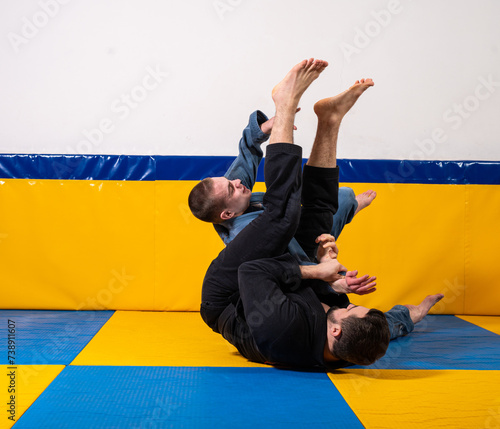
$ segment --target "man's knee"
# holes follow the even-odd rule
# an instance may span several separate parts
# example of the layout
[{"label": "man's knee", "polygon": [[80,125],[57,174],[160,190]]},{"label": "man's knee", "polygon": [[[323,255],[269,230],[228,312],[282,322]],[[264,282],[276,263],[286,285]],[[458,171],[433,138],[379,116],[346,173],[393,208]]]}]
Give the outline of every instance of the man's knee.
[{"label": "man's knee", "polygon": [[351,188],[345,187],[339,188],[339,203],[338,210],[335,215],[333,221],[332,235],[334,235],[337,239],[343,229],[345,225],[351,222],[355,214],[358,207],[358,203],[354,192]]},{"label": "man's knee", "polygon": [[340,187],[339,190],[339,206],[344,205],[357,205],[357,202],[356,197],[354,192],[351,188],[347,187]]},{"label": "man's knee", "polygon": [[268,231],[266,235],[269,240],[274,240],[278,242],[288,243],[296,233],[301,217],[301,210],[300,201],[294,198],[289,200],[286,206],[279,211],[271,212],[267,212],[266,222],[268,223],[267,227]]}]

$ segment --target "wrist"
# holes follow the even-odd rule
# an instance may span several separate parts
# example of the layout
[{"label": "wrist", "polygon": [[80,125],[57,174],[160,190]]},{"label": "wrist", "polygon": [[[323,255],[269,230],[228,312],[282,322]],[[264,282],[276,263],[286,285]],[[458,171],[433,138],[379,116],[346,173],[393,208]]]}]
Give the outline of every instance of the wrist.
[{"label": "wrist", "polygon": [[302,280],[303,279],[316,279],[317,271],[317,265],[300,265],[300,271]]}]

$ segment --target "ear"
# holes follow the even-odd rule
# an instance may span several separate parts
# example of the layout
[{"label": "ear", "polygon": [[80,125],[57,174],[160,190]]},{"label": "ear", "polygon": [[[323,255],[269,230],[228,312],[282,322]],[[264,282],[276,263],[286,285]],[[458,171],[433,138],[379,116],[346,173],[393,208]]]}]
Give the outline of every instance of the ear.
[{"label": "ear", "polygon": [[342,329],[341,328],[340,324],[336,323],[333,323],[330,327],[330,332],[333,338],[338,339],[340,339]]},{"label": "ear", "polygon": [[232,219],[230,218],[234,217],[234,213],[229,211],[230,210],[224,210],[220,215],[221,219],[223,220]]}]

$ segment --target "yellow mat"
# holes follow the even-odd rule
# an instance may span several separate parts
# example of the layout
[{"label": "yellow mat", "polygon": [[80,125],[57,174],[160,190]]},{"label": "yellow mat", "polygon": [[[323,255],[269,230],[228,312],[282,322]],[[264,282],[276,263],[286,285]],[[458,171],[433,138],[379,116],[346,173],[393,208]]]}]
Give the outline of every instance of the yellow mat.
[{"label": "yellow mat", "polygon": [[[488,316],[456,316],[464,320],[474,324],[490,331],[500,335],[500,317]],[[500,429],[500,424],[499,427]]]},{"label": "yellow mat", "polygon": [[[0,429],[7,429],[13,426],[14,424],[64,368],[64,365],[17,365],[15,370],[10,369],[7,365],[0,365],[3,376],[1,377],[3,389],[2,388],[0,398],[2,406],[2,417],[0,420]],[[7,411],[10,409],[9,402],[14,401],[14,415],[15,421],[8,418],[11,414]],[[13,387],[14,391],[9,392]],[[15,398],[11,399],[12,394]]]},{"label": "yellow mat", "polygon": [[365,427],[372,429],[405,428],[423,428],[427,429],[438,428],[500,428],[500,371],[467,371],[455,370],[451,371],[423,370],[387,370],[345,369],[328,375]]},{"label": "yellow mat", "polygon": [[204,323],[198,313],[117,311],[109,320],[71,364],[76,365],[153,366],[206,366],[229,367],[247,367],[266,366],[250,362],[241,356],[233,346],[228,343],[219,335],[210,330]]}]

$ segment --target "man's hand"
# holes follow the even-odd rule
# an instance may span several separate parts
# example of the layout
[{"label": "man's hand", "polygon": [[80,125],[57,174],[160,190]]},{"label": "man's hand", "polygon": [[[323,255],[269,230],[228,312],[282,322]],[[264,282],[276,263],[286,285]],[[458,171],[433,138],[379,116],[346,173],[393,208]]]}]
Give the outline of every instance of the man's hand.
[{"label": "man's hand", "polygon": [[344,276],[339,274],[339,272],[344,272],[348,270],[335,259],[332,259],[316,265],[306,265],[300,266],[301,273],[303,279],[317,279],[322,280],[331,284],[332,283],[344,279]]},{"label": "man's hand", "polygon": [[[331,259],[315,265],[304,265],[300,267],[302,279],[318,279],[327,282],[336,293],[354,293],[360,295],[372,293],[376,291],[376,277],[371,277],[367,274],[357,279],[358,270],[349,271],[335,259]],[[346,276],[338,274],[342,272],[346,272]]]},{"label": "man's hand", "polygon": [[352,293],[356,294],[361,295],[372,293],[376,291],[376,281],[375,283],[376,277],[370,277],[369,275],[365,275],[357,279],[358,270],[353,271],[347,271],[345,278],[335,281],[330,283],[331,287],[338,293]]},{"label": "man's hand", "polygon": [[336,259],[338,255],[339,251],[335,241],[335,237],[329,234],[322,234],[316,238],[315,242],[319,244],[317,252],[317,259],[319,263],[325,262],[332,259]]},{"label": "man's hand", "polygon": [[[275,117],[273,117],[268,120],[260,125],[261,131],[266,134],[271,134],[271,133],[273,126]],[[300,106],[298,109],[297,107],[296,113],[300,111],[301,110]],[[294,130],[297,130],[297,128],[298,127],[294,126]]]}]

